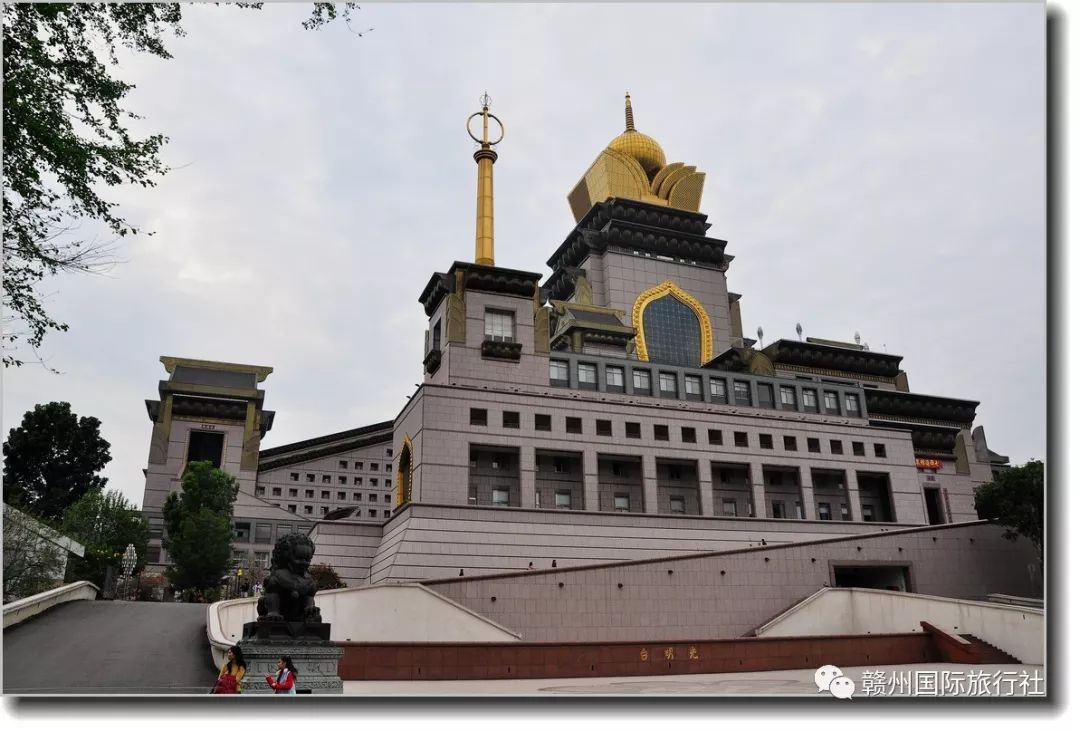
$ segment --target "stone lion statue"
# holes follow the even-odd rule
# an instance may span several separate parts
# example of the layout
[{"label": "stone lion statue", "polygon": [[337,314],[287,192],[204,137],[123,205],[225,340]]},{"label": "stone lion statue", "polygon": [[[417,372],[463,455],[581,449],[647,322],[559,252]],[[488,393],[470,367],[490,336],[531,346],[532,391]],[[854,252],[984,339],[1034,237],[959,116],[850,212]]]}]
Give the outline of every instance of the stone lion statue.
[{"label": "stone lion statue", "polygon": [[308,572],[315,548],[314,544],[306,535],[290,534],[280,538],[276,543],[272,555],[271,571],[264,583],[264,592],[257,604],[257,610],[260,620],[271,621],[297,621],[322,623],[321,612],[314,602],[316,591],[315,581]]}]

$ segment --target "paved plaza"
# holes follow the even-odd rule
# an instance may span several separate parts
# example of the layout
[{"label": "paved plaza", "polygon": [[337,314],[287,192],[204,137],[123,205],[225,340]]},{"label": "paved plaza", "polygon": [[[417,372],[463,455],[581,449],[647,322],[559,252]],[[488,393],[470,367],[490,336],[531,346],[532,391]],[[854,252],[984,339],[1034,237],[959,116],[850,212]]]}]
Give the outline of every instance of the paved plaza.
[{"label": "paved plaza", "polygon": [[[827,692],[819,693],[814,681],[814,670],[802,669],[780,671],[634,677],[449,681],[345,681],[344,695],[359,696],[426,695],[493,696],[550,696],[554,695],[587,696],[665,695],[708,696],[817,696],[824,702],[842,703]],[[855,681],[855,700],[870,700],[863,691],[863,671],[884,673],[884,684],[879,681],[873,687],[883,690],[885,697],[913,696],[913,688],[900,688],[909,676],[913,684],[916,673],[934,673],[940,681],[947,676],[959,690],[959,678],[969,679],[971,673],[986,673],[992,680],[998,672],[999,687],[1013,687],[1014,695],[1021,695],[1019,679],[1027,676],[1029,693],[1034,695],[1031,679],[1038,673],[1038,692],[1046,692],[1045,669],[1042,665],[992,665],[922,664],[843,668],[844,674]],[[966,681],[960,697],[969,697]],[[1008,678],[1009,682],[1002,686],[1001,678]]]}]

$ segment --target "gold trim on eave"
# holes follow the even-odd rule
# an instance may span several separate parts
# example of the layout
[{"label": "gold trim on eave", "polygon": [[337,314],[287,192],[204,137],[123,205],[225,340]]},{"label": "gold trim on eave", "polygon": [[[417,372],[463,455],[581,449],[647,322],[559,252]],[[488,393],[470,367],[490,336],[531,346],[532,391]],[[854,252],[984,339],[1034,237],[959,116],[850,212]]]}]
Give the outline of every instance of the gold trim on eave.
[{"label": "gold trim on eave", "polygon": [[698,317],[700,333],[701,364],[712,360],[712,328],[710,319],[705,309],[697,299],[669,279],[659,285],[641,292],[635,301],[632,310],[632,325],[635,330],[635,340],[637,359],[648,362],[649,358],[643,324],[643,316],[646,305],[669,294],[692,309]]}]

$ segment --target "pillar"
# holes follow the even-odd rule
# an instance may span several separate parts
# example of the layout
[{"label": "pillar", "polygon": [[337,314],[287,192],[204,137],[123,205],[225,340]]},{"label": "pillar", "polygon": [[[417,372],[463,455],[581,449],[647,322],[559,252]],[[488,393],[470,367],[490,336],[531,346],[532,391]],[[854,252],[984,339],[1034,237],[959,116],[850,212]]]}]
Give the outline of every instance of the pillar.
[{"label": "pillar", "polygon": [[713,489],[711,475],[711,461],[707,458],[702,458],[697,460],[697,465],[699,488],[699,494],[700,514],[703,516],[712,516],[716,515],[713,499]]},{"label": "pillar", "polygon": [[750,462],[750,472],[751,490],[753,495],[754,509],[754,513],[755,517],[764,518],[772,517],[766,503],[765,486],[762,464],[758,462]]},{"label": "pillar", "polygon": [[658,487],[657,482],[656,459],[655,455],[650,454],[642,458],[643,505],[645,514],[656,514],[659,512],[658,507]]},{"label": "pillar", "polygon": [[844,470],[844,478],[851,515],[851,520],[855,522],[862,522],[863,518],[862,515],[861,500],[859,495],[857,473],[855,469],[849,468]]},{"label": "pillar", "polygon": [[519,450],[520,500],[521,508],[535,508],[536,462],[535,448],[528,446],[522,446]]},{"label": "pillar", "polygon": [[810,467],[806,465],[800,465],[799,468],[801,501],[803,505],[804,519],[817,519],[816,506],[814,498],[812,472]]},{"label": "pillar", "polygon": [[591,511],[595,512],[600,510],[598,473],[599,469],[597,452],[592,447],[586,447],[582,454],[582,464],[584,507],[586,511]]}]

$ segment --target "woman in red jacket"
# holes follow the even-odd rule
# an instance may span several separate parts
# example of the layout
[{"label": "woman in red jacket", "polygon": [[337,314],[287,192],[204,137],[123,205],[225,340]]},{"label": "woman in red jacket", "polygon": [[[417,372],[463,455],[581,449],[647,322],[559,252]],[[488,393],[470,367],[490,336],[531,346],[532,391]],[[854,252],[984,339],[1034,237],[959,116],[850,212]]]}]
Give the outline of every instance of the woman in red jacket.
[{"label": "woman in red jacket", "polygon": [[289,655],[280,657],[277,663],[278,672],[276,678],[266,673],[265,678],[268,684],[274,690],[275,694],[296,694],[296,689],[295,685],[296,681],[297,673]]}]

